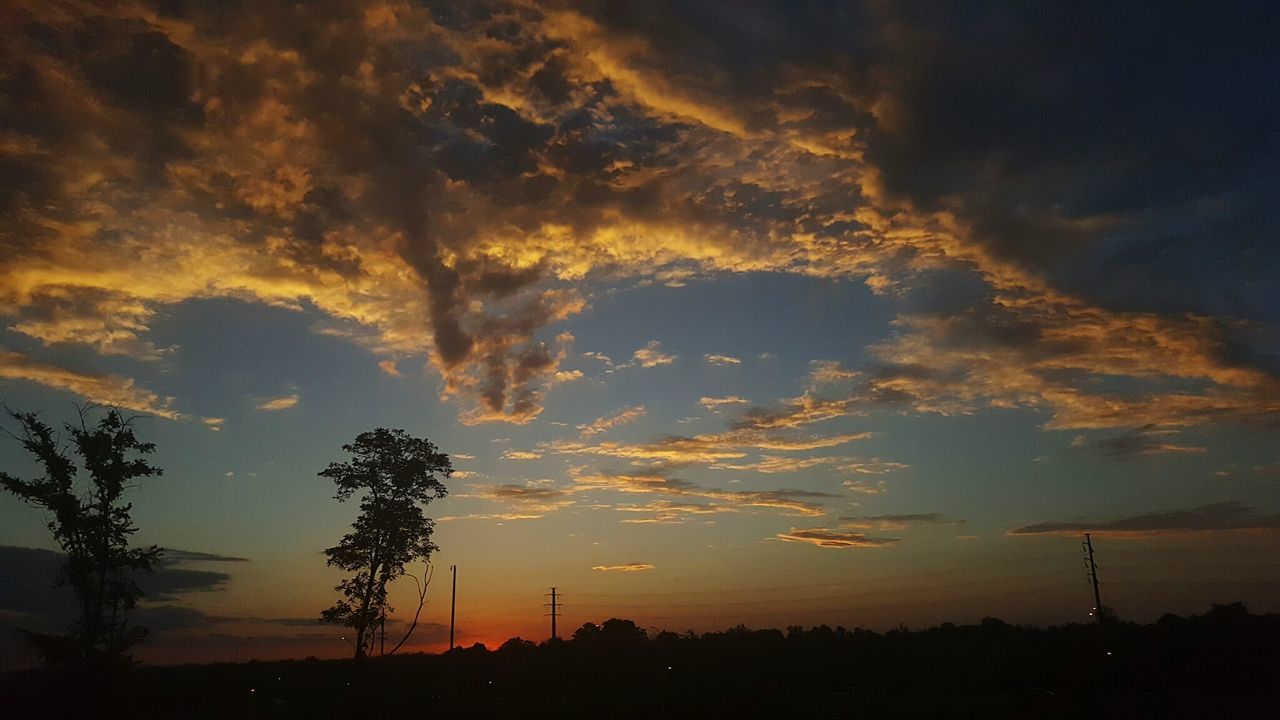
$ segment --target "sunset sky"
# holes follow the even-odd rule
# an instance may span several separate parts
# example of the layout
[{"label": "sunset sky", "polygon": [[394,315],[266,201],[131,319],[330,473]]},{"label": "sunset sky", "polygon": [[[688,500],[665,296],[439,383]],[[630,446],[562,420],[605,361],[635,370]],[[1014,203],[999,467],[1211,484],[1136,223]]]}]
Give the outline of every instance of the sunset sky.
[{"label": "sunset sky", "polygon": [[[614,616],[673,631],[825,624],[880,629],[997,617],[1036,625],[1087,620],[1093,597],[1081,565],[1080,534],[1094,532],[1104,604],[1139,622],[1241,599],[1255,610],[1280,611],[1280,58],[1280,9],[1264,1],[1143,9],[1139,3],[641,2],[7,2],[0,11],[0,400],[59,424],[87,402],[129,410],[165,472],[132,494],[139,542],[173,549],[136,618],[156,631],[138,656],[155,661],[349,654],[340,630],[313,622],[337,597],[321,550],[336,543],[356,514],[318,473],[359,433],[383,425],[429,438],[454,460],[449,497],[430,506],[440,550],[417,650],[447,646],[449,565],[458,565],[458,643],[547,638],[544,596],[554,584],[565,597],[561,632]],[[55,546],[40,512],[0,495],[0,662],[20,657],[12,629],[58,622]],[[31,477],[33,462],[9,438],[0,443],[0,469]],[[412,581],[394,587],[398,615],[412,614]]]}]

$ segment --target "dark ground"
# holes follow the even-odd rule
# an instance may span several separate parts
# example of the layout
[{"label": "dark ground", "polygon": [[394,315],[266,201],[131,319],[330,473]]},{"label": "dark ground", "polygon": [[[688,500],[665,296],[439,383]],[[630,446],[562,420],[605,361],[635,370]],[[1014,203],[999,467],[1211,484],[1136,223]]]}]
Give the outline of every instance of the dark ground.
[{"label": "dark ground", "polygon": [[538,645],[514,639],[492,653],[479,646],[446,654],[377,658],[362,662],[317,660],[133,668],[115,677],[94,681],[55,671],[21,671],[0,676],[0,716],[8,718],[104,717],[141,718],[506,718],[864,717],[879,718],[1204,718],[1280,717],[1280,615],[1251,615],[1237,603],[1188,618],[1166,616],[1154,624],[1111,623],[1102,642],[1096,625],[1071,625],[1045,629],[1021,628],[990,619],[976,625],[881,633],[826,628],[750,631],[743,628],[697,636],[666,633],[649,640],[631,621],[613,620],[579,629],[572,640]]}]

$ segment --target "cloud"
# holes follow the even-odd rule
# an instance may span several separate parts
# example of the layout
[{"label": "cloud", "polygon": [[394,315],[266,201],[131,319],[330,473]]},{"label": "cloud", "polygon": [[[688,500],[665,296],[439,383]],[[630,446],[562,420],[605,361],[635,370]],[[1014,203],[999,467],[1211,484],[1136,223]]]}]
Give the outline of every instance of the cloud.
[{"label": "cloud", "polygon": [[617,565],[603,565],[593,566],[591,570],[606,572],[635,572],[653,570],[655,566],[649,563],[626,563]]},{"label": "cloud", "polygon": [[706,354],[703,356],[705,362],[711,365],[723,366],[738,365],[742,363],[741,359],[736,357],[718,354]]},{"label": "cloud", "polygon": [[720,462],[709,465],[711,469],[748,471],[768,474],[796,472],[815,467],[830,466],[839,472],[861,475],[875,475],[884,474],[908,468],[907,464],[881,461],[877,458],[868,460],[845,456],[820,456],[796,457],[761,455],[757,461],[732,463]]},{"label": "cloud", "polygon": [[866,516],[844,517],[839,518],[841,527],[852,529],[874,529],[884,531],[903,531],[914,525],[945,525],[964,524],[964,520],[948,518],[939,513],[911,513],[907,514],[893,514]]},{"label": "cloud", "polygon": [[[1183,455],[1190,454],[1204,454],[1208,452],[1206,447],[1186,445],[1172,442],[1170,438],[1178,434],[1178,430],[1148,426],[1122,435],[1099,440],[1095,445],[1104,453],[1115,458],[1129,461],[1171,454]],[[1084,439],[1079,437],[1072,441],[1072,447],[1081,447],[1075,441]]]},{"label": "cloud", "polygon": [[[838,465],[839,470],[857,475],[877,475],[890,473],[910,468],[908,464],[897,462],[883,461],[878,458],[867,460],[853,459],[849,462]],[[849,483],[858,481],[845,481]]]},{"label": "cloud", "polygon": [[400,377],[401,374],[397,366],[397,360],[389,359],[378,362],[378,367],[389,376],[396,377]]},{"label": "cloud", "polygon": [[848,479],[842,483],[849,491],[856,494],[871,495],[880,495],[888,492],[887,483],[883,480],[872,481],[861,479]]},{"label": "cloud", "polygon": [[601,417],[588,424],[578,426],[581,438],[587,438],[618,426],[632,422],[646,415],[646,408],[642,405],[622,409],[611,415]]},{"label": "cloud", "polygon": [[[704,486],[682,479],[669,477],[670,471],[665,467],[623,472],[601,472],[575,468],[570,471],[574,493],[612,491],[619,493],[666,496],[656,503],[616,506],[620,511],[647,513],[649,518],[624,520],[628,523],[647,522],[678,522],[690,515],[705,515],[763,509],[799,516],[820,516],[826,512],[819,501],[835,498],[834,494],[819,491],[792,489],[734,491]],[[695,499],[710,502],[691,502]]]},{"label": "cloud", "polygon": [[702,396],[699,400],[699,404],[709,409],[715,409],[723,406],[730,405],[749,404],[749,401],[744,398],[734,395],[735,396],[715,397]]},{"label": "cloud", "polygon": [[726,462],[714,463],[709,466],[711,469],[748,471],[769,474],[782,473],[792,473],[815,467],[833,465],[842,463],[853,462],[853,458],[834,456],[793,457],[784,456],[762,455],[758,460],[750,462],[740,462],[734,463]]},{"label": "cloud", "polygon": [[581,370],[575,369],[571,370],[558,370],[551,378],[548,382],[549,386],[554,386],[568,383],[583,379],[585,376]]},{"label": "cloud", "polygon": [[[899,304],[892,337],[871,347],[872,365],[855,372],[830,364],[811,368],[814,402],[759,415],[758,422],[812,422],[881,406],[952,415],[1013,408],[1041,411],[1051,431],[1275,421],[1280,412],[1276,367],[1252,335],[1277,312],[1265,291],[1274,281],[1276,220],[1265,181],[1275,161],[1265,104],[1241,102],[1236,85],[1201,81],[1205,66],[1231,77],[1256,77],[1267,54],[1248,10],[1206,18],[1166,13],[1159,38],[1177,51],[1159,68],[1117,65],[1086,47],[1064,49],[1059,92],[1043,93],[1045,38],[1097,27],[1096,19],[1027,5],[992,26],[981,12],[912,13],[898,7],[852,7],[838,18],[815,8],[758,6],[758,23],[718,23],[725,31],[706,34],[707,13],[673,5],[660,14],[498,1],[467,13],[439,13],[410,3],[372,12],[353,2],[284,7],[235,2],[153,10],[143,5],[24,3],[0,34],[7,75],[25,78],[3,141],[13,190],[0,205],[0,235],[13,239],[0,261],[0,312],[12,330],[45,345],[78,344],[102,354],[157,360],[170,355],[149,336],[155,319],[181,302],[225,298],[324,315],[319,329],[392,358],[424,357],[465,423],[528,423],[540,415],[549,390],[578,376],[562,366],[572,342],[555,327],[588,309],[586,287],[628,279],[674,284],[719,273],[784,273],[862,284]],[[1104,45],[1134,55],[1145,19],[1117,13],[1105,25]],[[676,359],[654,344],[627,362],[650,368]],[[1230,129],[1214,114],[1181,112],[1184,107],[1234,107],[1240,111]],[[1212,39],[1244,38],[1227,54]]]},{"label": "cloud", "polygon": [[753,408],[744,413],[733,426],[740,428],[766,429],[797,428],[824,421],[842,417],[857,412],[855,404],[846,398],[828,399],[816,397],[807,393],[800,397],[785,401],[780,408]]},{"label": "cloud", "polygon": [[1268,514],[1238,502],[1232,501],[1199,506],[1194,508],[1149,513],[1100,522],[1043,522],[1014,529],[1007,534],[1018,536],[1048,535],[1059,536],[1078,536],[1087,532],[1106,537],[1139,539],[1143,538],[1213,532],[1249,530],[1267,531],[1280,530],[1280,514]]},{"label": "cloud", "polygon": [[[1038,304],[997,302],[948,317],[899,317],[903,333],[873,350],[886,363],[850,401],[861,403],[904,403],[923,413],[966,414],[985,408],[1041,408],[1051,414],[1045,428],[1066,430],[1157,427],[1174,428],[1221,422],[1272,422],[1280,410],[1280,396],[1275,379],[1260,371],[1232,366],[1220,359],[1221,336],[1213,320],[1195,317],[1176,319],[1147,314],[1117,314],[1067,298],[1051,297]],[[1129,393],[1094,391],[1087,381],[1092,376],[1129,377]],[[1204,387],[1196,392],[1173,388],[1192,379]]]},{"label": "cloud", "polygon": [[622,524],[645,525],[650,524],[669,524],[712,523],[710,516],[720,514],[737,512],[732,506],[710,503],[657,499],[642,503],[623,503],[606,506],[615,511],[636,514],[621,520]]},{"label": "cloud", "polygon": [[745,429],[688,436],[668,436],[652,442],[630,444],[605,441],[594,444],[578,441],[556,441],[539,444],[540,448],[553,454],[589,455],[637,460],[658,460],[673,463],[709,463],[745,457],[748,450],[783,451],[805,451],[835,447],[871,437],[869,432],[826,435],[784,435],[753,429]]},{"label": "cloud", "polygon": [[289,395],[272,398],[261,401],[256,406],[257,410],[268,411],[277,411],[289,409],[297,405],[300,399],[298,393],[294,393]]},{"label": "cloud", "polygon": [[838,361],[826,360],[812,360],[810,364],[809,384],[812,388],[850,381],[860,376],[861,372],[843,367]]},{"label": "cloud", "polygon": [[541,458],[544,454],[540,451],[507,449],[501,456],[502,459],[515,460],[531,460]]},{"label": "cloud", "polygon": [[458,520],[511,520],[536,519],[573,505],[572,490],[553,487],[545,482],[531,481],[525,484],[473,485],[464,493],[456,494],[458,498],[482,500],[505,505],[509,509],[494,513],[480,513],[461,516],[441,517],[442,522]]},{"label": "cloud", "polygon": [[677,356],[663,352],[659,341],[651,340],[643,347],[635,351],[630,365],[637,365],[643,368],[649,368],[672,364],[677,360]]},{"label": "cloud", "polygon": [[[73,393],[92,403],[134,411],[173,420],[196,419],[172,409],[174,397],[162,397],[151,391],[137,386],[133,380],[116,375],[99,375],[78,372],[39,361],[25,355],[0,349],[0,379],[22,380]],[[220,419],[204,419],[206,423],[215,428],[222,423]]]},{"label": "cloud", "polygon": [[[75,599],[69,587],[60,580],[67,556],[59,552],[34,548],[0,545],[0,576],[6,579],[0,586],[0,610],[43,616],[50,623],[65,623],[75,614]],[[181,567],[188,562],[246,562],[241,558],[186,551],[166,551],[161,561],[151,572],[139,573],[134,578],[143,590],[145,602],[169,602],[190,593],[215,591],[224,588],[232,577],[227,573]]]},{"label": "cloud", "polygon": [[805,543],[827,548],[877,548],[889,546],[897,543],[900,539],[892,538],[880,538],[870,537],[861,533],[844,531],[818,527],[819,528],[797,529],[793,528],[788,532],[775,535],[777,539],[788,542]]},{"label": "cloud", "polygon": [[163,561],[167,564],[173,564],[191,562],[248,562],[247,558],[210,553],[166,548],[163,552]]}]

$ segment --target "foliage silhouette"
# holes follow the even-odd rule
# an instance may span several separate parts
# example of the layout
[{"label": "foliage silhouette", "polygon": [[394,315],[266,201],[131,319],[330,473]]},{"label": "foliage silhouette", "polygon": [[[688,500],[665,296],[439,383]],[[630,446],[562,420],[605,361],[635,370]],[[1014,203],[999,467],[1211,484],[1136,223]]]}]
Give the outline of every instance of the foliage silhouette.
[{"label": "foliage silhouette", "polygon": [[48,528],[67,558],[63,576],[75,595],[78,613],[68,635],[25,633],[47,662],[55,665],[92,666],[127,661],[127,649],[147,635],[144,627],[127,625],[126,614],[144,593],[130,575],[131,571],[150,571],[161,555],[160,547],[130,548],[129,537],[137,531],[131,520],[132,505],[123,501],[123,494],[134,487],[137,479],[162,475],[162,470],[144,459],[156,446],[137,440],[130,418],[126,419],[113,407],[94,425],[89,425],[84,408],[79,411],[79,424],[65,424],[71,446],[88,476],[88,482],[80,482],[77,466],[56,432],[32,413],[8,411],[18,425],[18,433],[11,433],[44,469],[44,478],[25,480],[0,471],[0,485],[28,504],[49,512]]},{"label": "foliage silhouette", "polygon": [[349,531],[336,546],[326,549],[327,564],[352,574],[334,587],[345,597],[321,613],[321,621],[350,627],[355,631],[354,654],[358,660],[371,654],[376,627],[391,609],[387,603],[387,585],[406,573],[405,565],[419,559],[426,561],[437,547],[431,540],[434,524],[422,511],[425,505],[448,494],[441,479],[452,475],[450,459],[426,439],[416,438],[399,429],[379,428],[359,435],[352,444],[343,445],[343,450],[353,456],[350,460],[332,463],[318,475],[332,479],[337,489],[335,497],[340,503],[360,495],[360,512]]},{"label": "foliage silhouette", "polygon": [[[608,620],[572,639],[534,643],[512,638],[492,653],[480,644],[439,655],[407,655],[354,661],[296,661],[143,668],[125,678],[132,717],[245,718],[449,717],[454,718],[705,718],[709,717],[1008,718],[1280,718],[1280,697],[1273,690],[1280,667],[1280,614],[1251,614],[1241,605],[1232,603],[1189,617],[1167,615],[1151,625],[1120,621],[1114,626],[1112,656],[1098,652],[1093,622],[1035,629],[986,618],[974,625],[946,623],[933,628],[881,632],[825,626],[754,630],[743,627],[703,634],[659,632],[651,639],[636,636],[628,620]],[[58,717],[66,694],[55,691],[56,676],[43,672],[0,673],[0,695],[12,717]]]}]

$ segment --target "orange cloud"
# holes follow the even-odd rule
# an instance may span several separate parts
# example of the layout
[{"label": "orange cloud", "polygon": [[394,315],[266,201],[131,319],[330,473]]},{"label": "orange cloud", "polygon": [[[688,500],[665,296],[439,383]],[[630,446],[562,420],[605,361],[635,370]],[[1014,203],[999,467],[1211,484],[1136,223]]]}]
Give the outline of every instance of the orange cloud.
[{"label": "orange cloud", "polygon": [[642,417],[647,413],[644,405],[626,408],[611,415],[599,418],[592,422],[584,425],[579,425],[580,437],[587,438],[618,426],[630,423]]},{"label": "orange cloud", "polygon": [[855,548],[881,548],[898,543],[900,539],[892,538],[874,538],[861,533],[817,527],[819,528],[798,529],[792,528],[789,532],[776,534],[775,538],[788,542],[812,544],[819,547],[844,549]]},{"label": "orange cloud", "polygon": [[454,496],[463,499],[477,499],[507,505],[507,510],[494,513],[481,513],[459,516],[443,517],[440,521],[473,520],[512,520],[537,519],[573,505],[572,491],[553,487],[543,482],[530,482],[522,485],[514,484],[488,485],[480,484],[471,486],[467,492]]},{"label": "orange cloud", "polygon": [[[689,514],[699,515],[723,512],[741,512],[748,509],[772,509],[791,515],[818,516],[825,514],[825,509],[815,501],[837,497],[830,493],[802,490],[731,491],[707,487],[676,478],[670,478],[665,470],[661,469],[617,473],[587,472],[581,469],[576,469],[571,472],[575,492],[584,492],[609,490],[626,494],[651,494],[682,498],[694,498],[712,501],[708,503],[690,503],[685,500],[619,508],[631,512],[644,512],[654,514],[648,522],[670,522]],[[632,524],[641,520],[626,520]]]},{"label": "orange cloud", "polygon": [[[114,375],[101,375],[81,373],[36,360],[20,353],[0,350],[0,379],[27,381],[70,392],[80,396],[92,403],[124,409],[173,420],[198,419],[172,409],[174,397],[162,397],[147,389],[138,387],[132,379]],[[201,420],[216,430],[222,423],[221,419],[208,418]]]},{"label": "orange cloud", "polygon": [[300,399],[298,394],[294,393],[289,395],[268,399],[261,402],[256,405],[257,410],[270,411],[278,411],[288,409],[296,406]]},{"label": "orange cloud", "polygon": [[[876,293],[905,292],[935,270],[966,271],[985,283],[990,302],[944,317],[915,313],[897,318],[894,337],[872,348],[880,369],[861,375],[830,362],[813,365],[808,393],[782,406],[743,418],[759,427],[796,427],[891,402],[921,412],[960,414],[987,408],[1036,408],[1048,413],[1047,429],[1122,428],[1272,420],[1280,414],[1280,384],[1271,374],[1234,360],[1220,318],[1110,310],[1057,289],[1024,261],[994,251],[961,202],[928,210],[892,193],[866,137],[910,126],[890,74],[851,84],[847,72],[797,65],[760,78],[748,96],[733,91],[722,67],[675,73],[651,38],[605,25],[579,12],[522,3],[519,27],[497,41],[482,22],[445,26],[423,7],[322,5],[291,11],[256,5],[251,19],[212,32],[208,15],[163,16],[135,5],[15,5],[13,28],[37,22],[53,30],[44,40],[12,31],[0,37],[6,57],[20,58],[32,91],[28,125],[48,132],[11,130],[0,139],[10,159],[35,178],[0,219],[0,233],[20,239],[0,261],[0,311],[12,329],[46,344],[79,343],[104,353],[156,360],[169,351],[147,338],[157,311],[192,299],[230,298],[290,309],[313,308],[329,318],[317,328],[393,357],[426,357],[465,423],[531,422],[541,414],[547,390],[581,376],[561,366],[571,338],[542,341],[539,333],[588,309],[579,280],[631,278],[673,284],[708,273],[775,272],[863,282]],[[163,57],[147,103],[131,102],[91,81],[85,63],[118,63],[143,35]],[[624,125],[680,130],[624,143],[598,141]],[[627,364],[653,368],[677,360],[655,343],[639,349]],[[92,29],[103,34],[102,57],[57,44]],[[1135,391],[1108,394],[1088,383],[1098,376],[1128,378]],[[306,26],[306,44],[273,27]],[[1079,233],[1106,229],[1103,219],[1079,221]],[[831,387],[857,380],[861,389],[841,395]],[[565,123],[588,108],[590,124]]]},{"label": "orange cloud", "polygon": [[704,396],[700,398],[699,404],[709,409],[715,409],[727,405],[749,404],[749,401],[744,398],[736,396],[713,397]]},{"label": "orange cloud", "polygon": [[649,368],[672,364],[677,360],[677,356],[665,353],[661,349],[661,343],[656,340],[651,340],[643,347],[634,351],[632,363],[644,368]]}]

